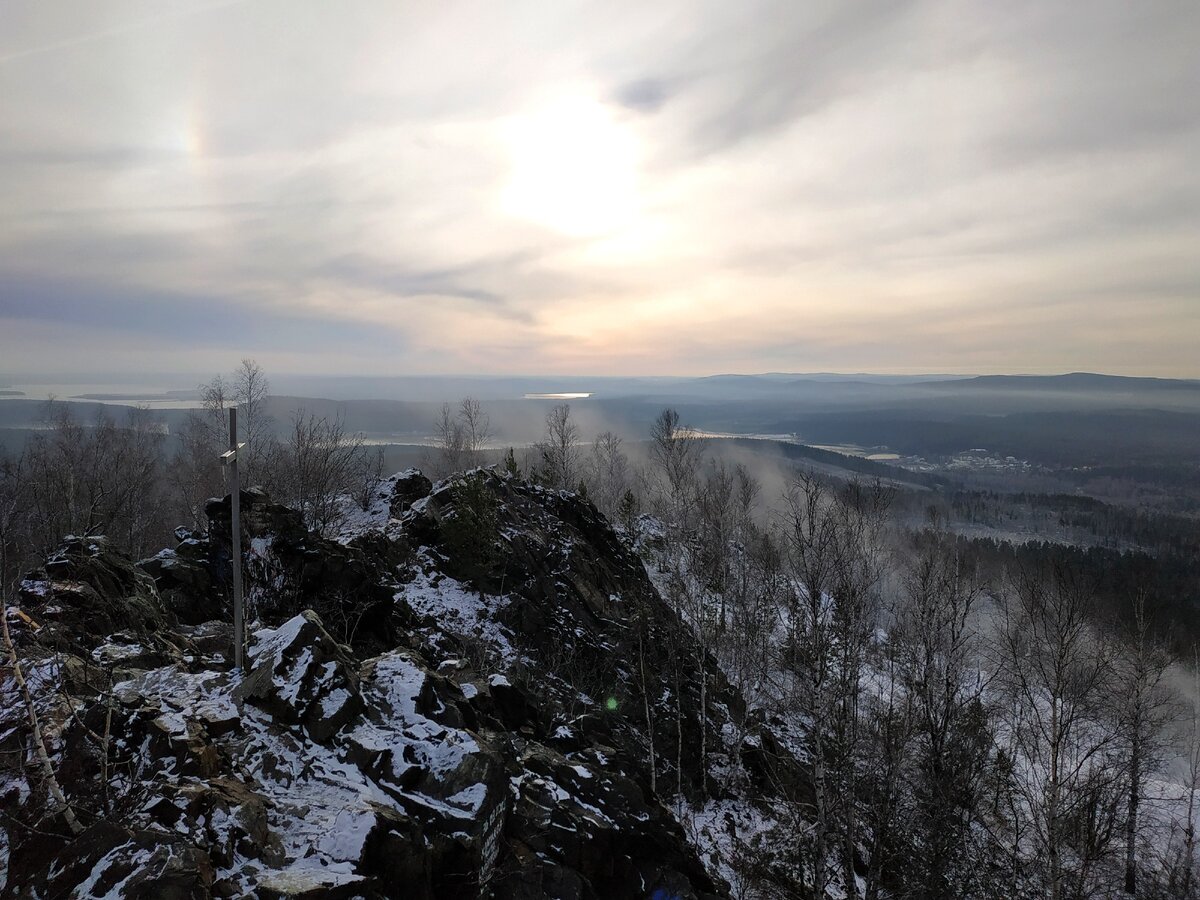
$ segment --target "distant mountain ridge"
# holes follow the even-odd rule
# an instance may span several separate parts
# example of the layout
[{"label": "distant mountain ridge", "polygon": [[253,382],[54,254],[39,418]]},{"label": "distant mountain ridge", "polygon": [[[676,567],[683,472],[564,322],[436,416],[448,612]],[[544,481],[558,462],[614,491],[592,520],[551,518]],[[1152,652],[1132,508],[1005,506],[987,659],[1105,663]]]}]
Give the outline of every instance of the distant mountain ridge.
[{"label": "distant mountain ridge", "polygon": [[1001,390],[1082,390],[1130,391],[1165,390],[1200,390],[1200,380],[1108,375],[1095,373],[1075,372],[1061,375],[988,375],[934,382],[930,386],[945,389],[971,388]]}]

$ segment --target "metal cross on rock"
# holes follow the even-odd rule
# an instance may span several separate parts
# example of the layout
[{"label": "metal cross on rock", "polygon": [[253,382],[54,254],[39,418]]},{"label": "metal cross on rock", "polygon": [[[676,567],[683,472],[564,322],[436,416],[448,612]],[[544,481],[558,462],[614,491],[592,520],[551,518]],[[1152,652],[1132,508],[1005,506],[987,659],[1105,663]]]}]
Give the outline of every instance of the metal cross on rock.
[{"label": "metal cross on rock", "polygon": [[237,408],[232,406],[229,410],[229,450],[220,456],[222,464],[228,468],[228,481],[231,493],[231,556],[233,591],[234,667],[240,672],[243,664],[244,632],[242,582],[240,515],[240,481],[238,467],[238,453],[246,444],[237,442]]}]

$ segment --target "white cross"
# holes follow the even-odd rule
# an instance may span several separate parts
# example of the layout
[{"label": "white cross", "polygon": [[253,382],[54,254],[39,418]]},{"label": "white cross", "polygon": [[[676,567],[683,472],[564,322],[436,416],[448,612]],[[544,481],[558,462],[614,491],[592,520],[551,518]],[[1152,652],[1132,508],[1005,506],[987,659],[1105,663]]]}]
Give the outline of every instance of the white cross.
[{"label": "white cross", "polygon": [[228,468],[231,494],[231,559],[233,590],[234,667],[239,673],[243,664],[244,632],[244,618],[242,588],[242,570],[240,522],[240,481],[237,463],[239,452],[246,444],[237,442],[237,432],[236,407],[230,407],[229,412],[229,449],[220,456],[221,463]]},{"label": "white cross", "polygon": [[238,452],[247,445],[245,442],[239,442],[235,449],[231,449],[222,454],[220,458],[223,465],[229,466],[236,465]]}]

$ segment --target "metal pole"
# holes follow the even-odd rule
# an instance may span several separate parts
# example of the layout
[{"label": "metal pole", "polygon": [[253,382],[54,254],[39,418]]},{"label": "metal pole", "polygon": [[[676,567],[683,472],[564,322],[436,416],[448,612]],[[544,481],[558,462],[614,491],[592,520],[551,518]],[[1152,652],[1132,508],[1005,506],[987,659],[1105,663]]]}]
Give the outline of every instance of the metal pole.
[{"label": "metal pole", "polygon": [[231,555],[233,592],[234,668],[241,671],[243,663],[244,633],[243,610],[241,537],[240,520],[240,482],[237,455],[237,408],[232,406],[229,410],[229,448],[233,453],[230,464],[231,476],[231,530],[232,534]]}]

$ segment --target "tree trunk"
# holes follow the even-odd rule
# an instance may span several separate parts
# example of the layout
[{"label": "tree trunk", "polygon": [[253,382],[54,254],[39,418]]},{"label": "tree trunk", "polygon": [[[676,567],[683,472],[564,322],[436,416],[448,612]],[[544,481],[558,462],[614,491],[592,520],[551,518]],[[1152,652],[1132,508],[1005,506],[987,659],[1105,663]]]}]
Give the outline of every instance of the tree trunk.
[{"label": "tree trunk", "polygon": [[814,870],[813,893],[816,898],[824,898],[826,894],[827,864],[827,845],[828,823],[824,752],[824,743],[820,735],[820,726],[813,729],[813,743],[814,763],[813,774],[816,820],[814,834]]},{"label": "tree trunk", "polygon": [[1135,738],[1132,748],[1130,764],[1130,780],[1125,832],[1125,893],[1135,897],[1137,886],[1136,853],[1136,842],[1141,783],[1141,741]]},{"label": "tree trunk", "polygon": [[1060,769],[1059,700],[1055,697],[1051,701],[1051,717],[1050,732],[1051,738],[1049,783],[1047,791],[1046,823],[1047,859],[1050,877],[1050,900],[1062,900],[1061,865],[1059,842],[1059,813]]},{"label": "tree trunk", "polygon": [[639,667],[641,676],[644,710],[649,748],[650,778],[650,785],[651,793],[656,795],[656,760],[653,723],[649,701],[649,693],[645,671],[645,655],[644,636],[639,626],[638,635]]},{"label": "tree trunk", "polygon": [[707,690],[706,692],[707,682],[704,664],[704,648],[703,643],[700,648],[700,664],[699,668],[700,684],[700,764],[701,794],[703,798],[707,798]]},{"label": "tree trunk", "polygon": [[7,621],[7,608],[0,611],[0,628],[9,656],[14,679],[24,698],[31,730],[31,737],[35,754],[41,766],[48,790],[61,812],[72,833],[78,835],[83,831],[83,827],[79,822],[72,807],[67,800],[56,777],[43,737],[33,695],[24,677],[19,658],[9,632]]}]

